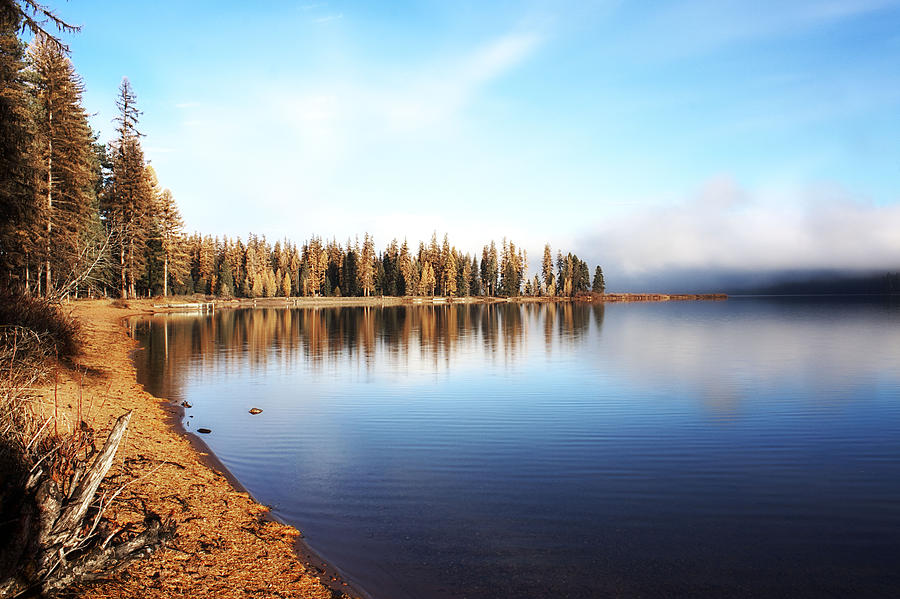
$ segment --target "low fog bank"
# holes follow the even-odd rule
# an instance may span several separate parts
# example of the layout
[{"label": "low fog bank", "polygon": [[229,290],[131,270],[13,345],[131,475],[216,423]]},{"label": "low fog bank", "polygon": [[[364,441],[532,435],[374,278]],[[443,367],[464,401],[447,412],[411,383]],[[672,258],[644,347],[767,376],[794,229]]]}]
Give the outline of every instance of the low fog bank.
[{"label": "low fog bank", "polygon": [[695,195],[678,204],[647,207],[608,218],[576,241],[577,254],[591,264],[602,264],[610,291],[702,292],[706,291],[763,292],[782,286],[785,293],[795,292],[786,283],[812,283],[808,292],[836,293],[847,292],[877,292],[872,285],[887,273],[900,271],[900,203],[878,204],[833,184],[786,189],[744,190],[732,178],[722,177],[708,181]]},{"label": "low fog bank", "polygon": [[605,275],[609,285],[608,291],[617,292],[698,293],[722,292],[734,295],[743,294],[867,294],[900,293],[900,267],[890,271],[892,280],[886,280],[887,271],[880,270],[866,271],[834,271],[812,270],[764,271],[739,271],[675,269],[664,272],[633,275],[613,272]]}]

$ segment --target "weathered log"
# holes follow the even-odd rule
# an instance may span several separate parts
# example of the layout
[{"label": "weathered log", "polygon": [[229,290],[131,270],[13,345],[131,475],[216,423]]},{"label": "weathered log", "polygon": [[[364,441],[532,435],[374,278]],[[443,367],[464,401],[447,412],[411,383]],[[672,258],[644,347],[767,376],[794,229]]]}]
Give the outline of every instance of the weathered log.
[{"label": "weathered log", "polygon": [[112,465],[115,455],[123,437],[133,412],[130,411],[118,418],[103,447],[77,486],[51,531],[51,540],[60,543],[64,543],[70,538],[78,534],[80,525],[100,484]]},{"label": "weathered log", "polygon": [[163,541],[172,537],[174,533],[174,524],[164,523],[155,515],[146,521],[146,529],[131,539],[110,547],[102,548],[88,553],[79,559],[61,565],[42,582],[41,589],[43,594],[48,595],[79,583],[90,582],[107,576],[120,569],[135,559],[148,555],[154,551]]},{"label": "weathered log", "polygon": [[103,510],[93,505],[97,490],[111,466],[132,414],[128,412],[117,420],[101,450],[87,468],[79,464],[74,468],[65,494],[47,472],[36,470],[23,483],[22,507],[12,540],[16,544],[4,559],[6,567],[15,564],[8,572],[0,572],[0,597],[16,597],[52,594],[74,584],[104,577],[134,559],[151,552],[174,535],[174,523],[161,521],[156,514],[148,514],[143,532],[111,544],[120,531],[110,531],[96,526]]}]

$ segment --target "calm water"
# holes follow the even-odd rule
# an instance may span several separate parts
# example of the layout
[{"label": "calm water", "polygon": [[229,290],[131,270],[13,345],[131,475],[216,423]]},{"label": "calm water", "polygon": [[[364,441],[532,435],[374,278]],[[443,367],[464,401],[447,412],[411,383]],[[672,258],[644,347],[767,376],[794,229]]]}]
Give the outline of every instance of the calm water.
[{"label": "calm water", "polygon": [[613,305],[517,305],[219,311],[214,316],[162,315],[135,325],[145,351],[138,353],[139,378],[154,394],[192,403],[185,425],[213,429],[203,439],[256,498],[305,532],[309,544],[377,599],[557,597],[851,597],[897,597],[900,586],[900,307],[883,302],[737,299],[722,302]]}]

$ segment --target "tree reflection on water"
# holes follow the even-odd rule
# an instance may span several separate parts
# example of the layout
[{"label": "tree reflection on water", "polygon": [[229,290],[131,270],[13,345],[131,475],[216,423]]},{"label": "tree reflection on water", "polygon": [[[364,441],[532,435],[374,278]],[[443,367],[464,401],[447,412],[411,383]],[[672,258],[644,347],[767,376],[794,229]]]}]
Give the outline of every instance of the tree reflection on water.
[{"label": "tree reflection on water", "polygon": [[149,378],[144,382],[156,396],[178,398],[186,370],[183,365],[196,362],[229,372],[245,366],[262,369],[278,363],[288,368],[299,359],[307,360],[308,367],[321,369],[340,362],[355,361],[367,369],[375,369],[380,358],[394,365],[427,362],[431,368],[449,365],[456,354],[476,354],[513,363],[525,349],[528,336],[542,334],[546,352],[551,352],[556,343],[581,343],[593,324],[599,332],[605,315],[603,304],[566,303],[521,303],[457,304],[430,306],[223,309],[208,315],[170,313],[132,321],[132,335],[142,337],[146,350],[137,356]]}]

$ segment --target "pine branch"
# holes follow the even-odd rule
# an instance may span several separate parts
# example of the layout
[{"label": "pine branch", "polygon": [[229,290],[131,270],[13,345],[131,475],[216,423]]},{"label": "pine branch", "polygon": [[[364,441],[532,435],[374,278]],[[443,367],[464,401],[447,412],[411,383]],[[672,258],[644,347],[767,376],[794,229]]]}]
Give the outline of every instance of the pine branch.
[{"label": "pine branch", "polygon": [[67,54],[70,50],[68,46],[44,28],[45,23],[52,23],[58,31],[65,33],[75,33],[80,32],[81,26],[73,25],[68,23],[59,17],[48,8],[33,0],[18,0],[18,4],[14,4],[14,8],[22,20],[22,28],[30,30],[35,36],[42,36]]}]

